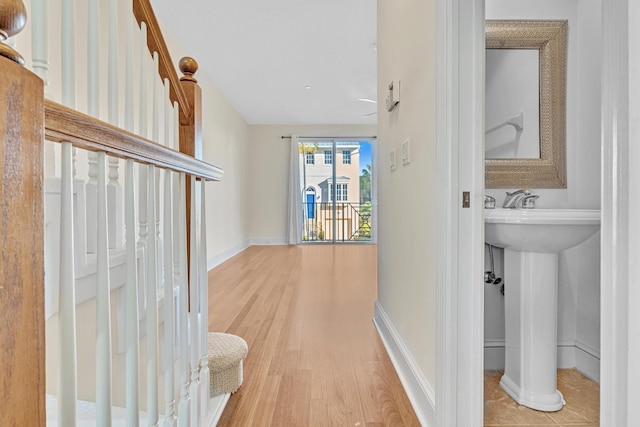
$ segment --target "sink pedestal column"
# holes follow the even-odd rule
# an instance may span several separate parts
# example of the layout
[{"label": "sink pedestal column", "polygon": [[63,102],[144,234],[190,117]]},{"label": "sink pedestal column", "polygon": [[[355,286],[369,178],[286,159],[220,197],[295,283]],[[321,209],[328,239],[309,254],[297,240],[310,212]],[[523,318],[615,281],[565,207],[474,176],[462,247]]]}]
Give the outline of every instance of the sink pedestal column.
[{"label": "sink pedestal column", "polygon": [[505,304],[505,372],[500,382],[501,387],[519,404],[541,411],[558,411],[564,406],[563,395],[557,389],[557,311],[558,289],[558,254],[515,251],[506,248],[504,252]]}]

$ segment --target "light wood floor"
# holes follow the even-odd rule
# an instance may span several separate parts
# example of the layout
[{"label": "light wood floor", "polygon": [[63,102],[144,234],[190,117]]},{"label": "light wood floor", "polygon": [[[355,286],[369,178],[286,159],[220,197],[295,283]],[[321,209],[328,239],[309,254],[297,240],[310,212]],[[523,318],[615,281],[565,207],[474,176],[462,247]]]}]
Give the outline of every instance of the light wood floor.
[{"label": "light wood floor", "polygon": [[419,423],[373,325],[373,307],[376,297],[376,247],[372,245],[304,245],[300,246],[263,246],[251,247],[209,273],[210,300],[209,305],[210,319],[209,330],[232,333],[243,337],[249,345],[249,353],[244,363],[244,385],[231,397],[218,426],[419,426]]}]

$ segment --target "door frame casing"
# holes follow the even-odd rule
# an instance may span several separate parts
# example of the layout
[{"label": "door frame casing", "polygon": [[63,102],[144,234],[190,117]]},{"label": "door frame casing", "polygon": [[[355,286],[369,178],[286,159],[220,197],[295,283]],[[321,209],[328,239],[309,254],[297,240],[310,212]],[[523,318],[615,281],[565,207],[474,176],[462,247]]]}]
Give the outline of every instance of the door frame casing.
[{"label": "door frame casing", "polygon": [[640,171],[632,165],[640,164],[640,149],[637,142],[640,137],[640,83],[640,44],[638,40],[640,33],[636,25],[629,24],[640,19],[640,7],[636,0],[602,0],[602,131],[602,158],[601,201],[602,211],[601,234],[601,348],[600,423],[604,426],[640,426],[640,406],[636,404],[640,399],[640,367],[638,363],[640,356],[640,288],[631,285],[634,278],[640,277],[640,266],[637,260],[640,253],[640,225],[637,220],[640,216]]},{"label": "door frame casing", "polygon": [[[484,63],[477,58],[484,53],[484,32],[478,36],[478,26],[484,26],[484,1],[462,0],[437,0],[438,67],[437,74],[437,125],[438,187],[438,243],[437,280],[436,425],[440,427],[461,426],[481,426],[483,413],[482,370],[482,326],[470,324],[475,321],[483,325],[483,298],[479,297],[473,274],[481,284],[482,267],[477,273],[478,256],[484,240],[483,223],[477,224],[477,217],[484,217],[479,197],[483,195],[484,177],[478,172],[483,169],[484,159],[479,159],[476,150],[484,135],[478,134],[478,120],[484,113],[484,102],[477,85],[484,76]],[[630,286],[631,277],[640,277],[640,263],[631,262],[640,255],[640,224],[630,219],[640,218],[640,169],[630,166],[640,163],[640,147],[630,142],[640,139],[640,30],[628,23],[640,21],[640,3],[629,0],[602,0],[602,131],[601,200],[602,212],[601,235],[601,347],[600,422],[602,426],[623,426],[640,425],[640,378],[640,346],[640,286]],[[471,190],[473,214],[469,215],[458,207],[459,195],[463,188]],[[469,156],[474,162],[469,170]],[[464,245],[474,248],[465,251]]]},{"label": "door frame casing", "polygon": [[[436,425],[441,427],[462,426],[483,426],[483,349],[484,289],[482,285],[484,228],[483,206],[484,186],[484,0],[438,0],[437,5],[437,70],[436,75],[438,186],[437,229],[436,243],[438,248],[436,297],[437,301],[436,354]],[[470,208],[462,208],[462,194],[465,190],[470,193]]]}]

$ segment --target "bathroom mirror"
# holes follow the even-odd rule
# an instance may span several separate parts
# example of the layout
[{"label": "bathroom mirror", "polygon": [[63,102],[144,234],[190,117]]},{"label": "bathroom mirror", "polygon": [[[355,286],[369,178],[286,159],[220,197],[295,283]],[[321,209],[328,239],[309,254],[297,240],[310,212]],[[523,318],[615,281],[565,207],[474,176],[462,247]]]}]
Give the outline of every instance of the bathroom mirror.
[{"label": "bathroom mirror", "polygon": [[486,25],[486,74],[485,171],[485,188],[566,188],[566,170],[565,143],[567,28],[567,20],[487,20]]}]

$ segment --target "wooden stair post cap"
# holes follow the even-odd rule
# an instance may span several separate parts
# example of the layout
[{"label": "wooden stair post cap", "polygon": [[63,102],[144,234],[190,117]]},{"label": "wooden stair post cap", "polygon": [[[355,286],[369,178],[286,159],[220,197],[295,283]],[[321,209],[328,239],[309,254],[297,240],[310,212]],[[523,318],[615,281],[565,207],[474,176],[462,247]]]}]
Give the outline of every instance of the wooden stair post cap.
[{"label": "wooden stair post cap", "polygon": [[198,64],[196,60],[191,57],[183,57],[179,62],[179,67],[181,71],[185,75],[179,80],[190,80],[196,82],[197,80],[193,76],[198,70]]},{"label": "wooden stair post cap", "polygon": [[22,56],[10,46],[3,43],[6,39],[20,33],[26,24],[27,12],[22,0],[0,0],[0,56],[8,58],[24,66],[24,60]]}]

